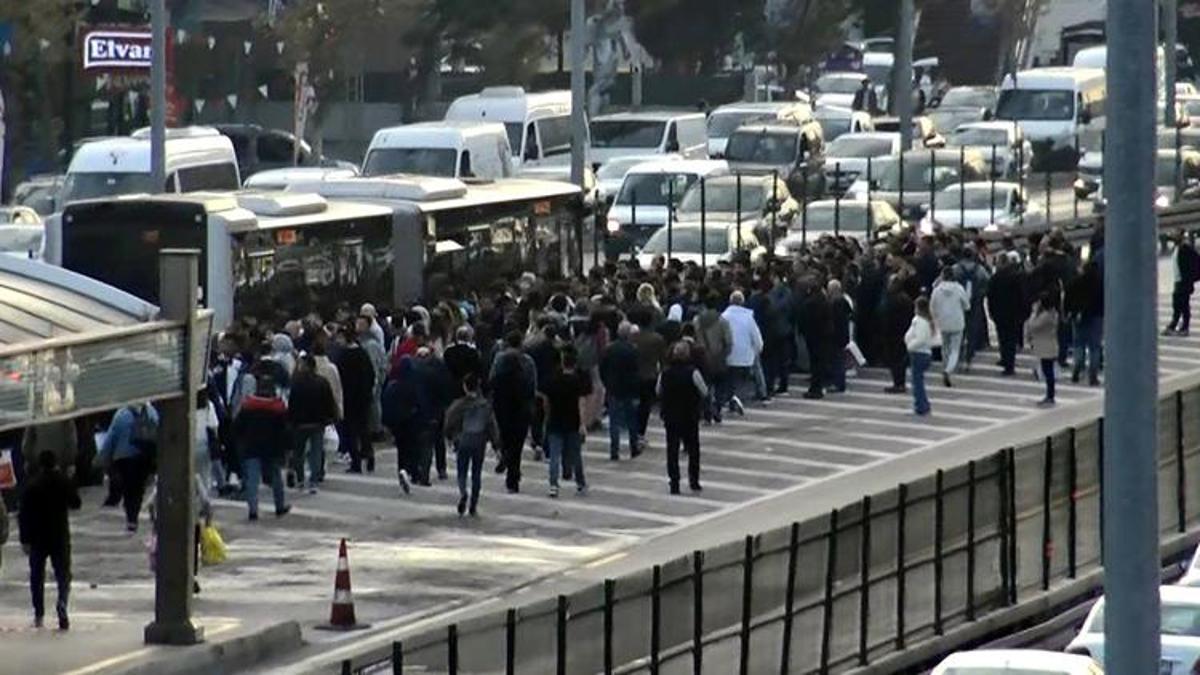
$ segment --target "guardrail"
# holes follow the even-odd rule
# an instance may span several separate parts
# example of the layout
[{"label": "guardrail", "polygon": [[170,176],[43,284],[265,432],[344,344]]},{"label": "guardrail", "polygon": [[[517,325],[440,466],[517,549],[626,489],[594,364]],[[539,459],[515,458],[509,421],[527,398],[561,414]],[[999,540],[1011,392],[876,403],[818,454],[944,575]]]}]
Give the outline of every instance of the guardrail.
[{"label": "guardrail", "polygon": [[[952,635],[966,643],[1002,626],[1019,625],[1063,600],[1095,588],[1102,576],[1102,419],[1091,419],[1029,444],[977,455],[977,459],[844,505],[830,513],[676,558],[637,573],[608,580],[565,595],[404,638],[404,642],[342,662],[340,672],[371,672],[415,666],[453,673],[656,673],[670,665],[671,671],[822,674],[872,666],[870,673],[886,673],[921,662]],[[1180,554],[1200,530],[1200,473],[1200,386],[1194,379],[1161,400],[1159,418],[1160,519],[1166,557]]]}]

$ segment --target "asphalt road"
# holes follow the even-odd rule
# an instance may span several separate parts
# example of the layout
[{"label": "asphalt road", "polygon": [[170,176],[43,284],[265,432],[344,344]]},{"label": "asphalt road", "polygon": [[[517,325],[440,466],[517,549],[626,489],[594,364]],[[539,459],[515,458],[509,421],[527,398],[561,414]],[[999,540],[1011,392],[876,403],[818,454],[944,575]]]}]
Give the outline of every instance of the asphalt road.
[{"label": "asphalt road", "polygon": [[[289,491],[295,512],[279,521],[267,515],[258,523],[246,523],[244,504],[218,501],[218,523],[229,545],[229,561],[201,572],[202,593],[196,600],[196,613],[212,621],[233,620],[244,629],[292,618],[301,622],[310,646],[292,656],[297,660],[318,656],[359,636],[310,631],[328,617],[339,538],[348,538],[357,617],[382,629],[404,626],[430,615],[466,606],[567,569],[578,568],[646,539],[793,486],[811,484],[853,470],[875,466],[928,445],[1018,425],[1040,412],[1033,406],[1043,389],[1029,374],[1034,361],[1022,356],[1021,378],[999,378],[993,355],[985,352],[951,390],[932,383],[933,417],[913,418],[908,397],[885,395],[886,373],[868,370],[851,379],[849,391],[817,402],[801,399],[802,387],[702,432],[703,494],[668,495],[661,427],[651,429],[649,451],[636,460],[609,461],[606,433],[589,435],[584,458],[592,491],[583,497],[567,489],[557,501],[546,496],[545,468],[528,459],[522,494],[507,495],[489,460],[479,518],[459,518],[454,511],[458,493],[451,479],[402,497],[395,480],[395,450],[382,449],[376,475],[348,475],[334,463],[324,490],[315,496]],[[99,508],[102,492],[87,490],[84,510],[75,520],[75,629],[52,648],[28,639],[28,603],[21,554],[13,541],[3,548],[7,563],[0,572],[0,648],[17,667],[35,667],[38,672],[65,672],[120,653],[121,641],[153,615],[153,582],[145,548],[145,535],[125,535],[119,510]],[[1200,338],[1166,338],[1161,343],[1160,372],[1163,377],[1200,370]],[[1060,383],[1059,401],[1063,406],[1098,398],[1101,390],[1067,383]]]}]

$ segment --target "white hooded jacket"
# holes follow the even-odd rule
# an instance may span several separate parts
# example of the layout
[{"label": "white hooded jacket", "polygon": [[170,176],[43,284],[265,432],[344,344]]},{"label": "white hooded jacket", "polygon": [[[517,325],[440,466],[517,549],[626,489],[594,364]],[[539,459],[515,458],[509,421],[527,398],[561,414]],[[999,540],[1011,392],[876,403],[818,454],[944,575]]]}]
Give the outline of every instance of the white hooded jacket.
[{"label": "white hooded jacket", "polygon": [[726,362],[728,367],[750,367],[754,365],[763,348],[763,339],[752,310],[739,305],[731,305],[723,312],[722,316],[730,325],[732,337],[732,347]]},{"label": "white hooded jacket", "polygon": [[970,307],[970,298],[965,288],[956,281],[939,280],[934,286],[930,298],[930,309],[936,329],[943,333],[955,333],[962,332],[965,328],[965,315]]}]

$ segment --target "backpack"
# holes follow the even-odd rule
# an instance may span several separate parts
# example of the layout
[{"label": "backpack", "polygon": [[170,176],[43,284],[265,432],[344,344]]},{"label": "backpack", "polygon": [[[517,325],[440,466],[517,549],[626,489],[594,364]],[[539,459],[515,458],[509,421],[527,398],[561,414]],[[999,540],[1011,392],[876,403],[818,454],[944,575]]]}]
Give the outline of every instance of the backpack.
[{"label": "backpack", "polygon": [[481,399],[466,406],[463,414],[462,425],[462,430],[458,440],[458,445],[465,448],[480,448],[486,444],[490,435],[492,414],[490,407],[485,400]]},{"label": "backpack", "polygon": [[499,356],[500,362],[497,368],[496,376],[493,381],[493,392],[496,400],[515,404],[531,401],[536,393],[534,387],[534,378],[523,355],[519,353],[509,352]]},{"label": "backpack", "polygon": [[152,454],[156,451],[158,440],[158,424],[150,414],[148,404],[130,408],[133,418],[133,423],[131,435],[131,444],[143,453]]}]

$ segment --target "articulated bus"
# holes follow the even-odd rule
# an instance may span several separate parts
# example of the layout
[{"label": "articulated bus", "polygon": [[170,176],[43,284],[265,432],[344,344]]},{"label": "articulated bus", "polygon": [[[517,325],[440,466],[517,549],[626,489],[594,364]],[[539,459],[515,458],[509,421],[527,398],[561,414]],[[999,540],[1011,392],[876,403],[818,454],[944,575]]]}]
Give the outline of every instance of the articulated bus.
[{"label": "articulated bus", "polygon": [[582,271],[583,213],[580,191],[573,185],[549,181],[509,180],[470,186],[454,179],[398,177],[358,178],[292,185],[284,192],[195,193],[184,195],[138,196],[74,203],[65,210],[61,228],[47,231],[47,259],[151,301],[158,302],[158,252],[169,247],[201,250],[201,282],[204,304],[214,310],[216,326],[229,326],[235,318],[251,317],[270,322],[315,311],[326,317],[369,301],[387,307],[427,299],[448,282],[460,289],[483,289],[496,280],[530,269],[551,278]]}]

